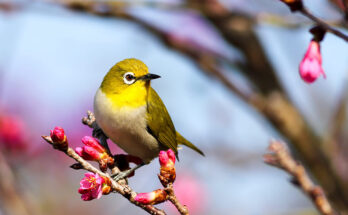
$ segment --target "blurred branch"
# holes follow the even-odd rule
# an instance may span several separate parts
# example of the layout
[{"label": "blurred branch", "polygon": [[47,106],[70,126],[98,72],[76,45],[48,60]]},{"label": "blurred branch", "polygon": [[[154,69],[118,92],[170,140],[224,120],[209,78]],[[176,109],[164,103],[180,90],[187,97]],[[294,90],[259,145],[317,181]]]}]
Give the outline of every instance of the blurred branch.
[{"label": "blurred branch", "polygon": [[341,95],[339,99],[338,103],[336,106],[336,110],[335,110],[333,118],[331,122],[331,127],[328,139],[330,139],[326,142],[330,142],[334,141],[335,142],[339,137],[341,133],[344,126],[345,121],[347,117],[347,112],[348,92],[348,85],[347,81],[346,81],[341,91]]},{"label": "blurred branch", "polygon": [[326,147],[328,155],[333,159],[331,161],[336,170],[339,175],[345,190],[348,190],[348,165],[347,167],[348,159],[348,146],[347,133],[345,128],[347,121],[347,113],[348,93],[348,89],[347,80],[345,80],[343,88],[341,91],[341,94],[335,109],[333,117],[331,123],[328,136],[327,136],[324,147]]},{"label": "blurred branch", "polygon": [[16,188],[20,187],[17,181],[11,168],[7,162],[1,151],[0,152],[0,191],[1,205],[3,206],[5,214],[20,215],[27,215],[32,214],[30,211],[30,207],[26,204],[29,202],[25,200],[20,192],[18,192]]},{"label": "blurred branch", "polygon": [[330,3],[335,6],[335,8],[339,10],[339,11],[343,11],[344,15],[344,21],[347,22],[348,20],[348,0],[329,0]]},{"label": "blurred branch", "polygon": [[344,15],[344,18],[347,22],[348,20],[348,1],[346,0],[341,0],[343,5],[345,17]]},{"label": "blurred branch", "polygon": [[[266,13],[260,13],[255,16],[255,18],[258,24],[268,24],[276,26],[288,28],[293,29],[305,27],[311,27],[313,26],[313,22],[308,20],[307,21],[293,16],[291,17],[274,14]],[[325,22],[331,26],[340,27],[347,27],[347,26],[343,24],[341,20],[333,20],[335,19],[328,21]]]},{"label": "blurred branch", "polygon": [[276,73],[266,55],[261,43],[260,42],[257,35],[254,30],[254,26],[255,22],[254,18],[246,14],[238,12],[232,12],[225,7],[219,0],[186,0],[188,7],[193,8],[201,12],[203,16],[215,26],[226,40],[228,42],[241,51],[245,55],[246,66],[244,70],[242,70],[245,74],[263,94],[269,94],[275,90],[284,91],[276,75]]},{"label": "blurred branch", "polygon": [[317,208],[319,212],[325,215],[332,215],[337,214],[333,210],[325,195],[325,194],[320,186],[315,185],[309,177],[304,167],[293,159],[285,144],[278,141],[271,141],[268,150],[272,153],[264,155],[264,159],[267,164],[277,167],[282,169],[288,173],[293,177],[292,180],[293,184],[297,186],[310,198]]},{"label": "blurred branch", "polygon": [[332,27],[328,24],[314,15],[305,7],[303,7],[299,12],[313,21],[317,24],[322,27],[327,31],[348,42],[348,35],[346,35],[340,31]]}]

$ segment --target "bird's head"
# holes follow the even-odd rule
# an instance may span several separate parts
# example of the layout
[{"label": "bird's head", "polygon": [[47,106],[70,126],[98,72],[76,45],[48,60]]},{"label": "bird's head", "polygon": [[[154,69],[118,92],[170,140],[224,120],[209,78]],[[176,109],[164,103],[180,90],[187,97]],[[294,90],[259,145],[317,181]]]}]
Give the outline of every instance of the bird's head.
[{"label": "bird's head", "polygon": [[134,58],[130,58],[119,62],[112,67],[105,77],[101,85],[101,90],[105,92],[105,93],[118,94],[125,92],[134,92],[146,89],[150,86],[150,81],[153,79],[160,78],[159,75],[152,74],[148,72],[148,68],[143,62],[139,60]]}]

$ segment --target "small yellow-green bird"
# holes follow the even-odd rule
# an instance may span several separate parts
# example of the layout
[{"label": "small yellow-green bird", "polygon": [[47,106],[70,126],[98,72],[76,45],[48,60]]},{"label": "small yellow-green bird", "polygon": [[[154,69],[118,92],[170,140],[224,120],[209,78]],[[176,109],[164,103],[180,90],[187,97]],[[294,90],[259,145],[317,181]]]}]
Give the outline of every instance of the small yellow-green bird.
[{"label": "small yellow-green bird", "polygon": [[[126,59],[115,64],[105,76],[101,85],[97,91],[94,100],[94,111],[97,124],[101,128],[105,135],[126,152],[131,155],[141,158],[145,165],[158,156],[160,150],[172,149],[178,156],[178,145],[185,145],[204,156],[203,152],[177,132],[164,104],[159,96],[151,86],[150,81],[161,77],[148,72],[148,68],[142,61],[132,58]],[[139,165],[116,179],[118,180],[127,176],[133,171],[143,165]]]}]

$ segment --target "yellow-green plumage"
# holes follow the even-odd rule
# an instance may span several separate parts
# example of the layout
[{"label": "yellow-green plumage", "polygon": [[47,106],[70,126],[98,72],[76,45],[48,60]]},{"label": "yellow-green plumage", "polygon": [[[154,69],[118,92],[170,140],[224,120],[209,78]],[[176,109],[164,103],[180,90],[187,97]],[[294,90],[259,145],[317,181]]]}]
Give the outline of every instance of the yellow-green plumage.
[{"label": "yellow-green plumage", "polygon": [[204,155],[203,152],[190,142],[183,137],[180,133],[176,131],[174,125],[168,112],[160,97],[158,95],[153,88],[150,87],[149,92],[149,98],[147,102],[147,124],[151,130],[150,132],[155,136],[157,140],[168,148],[171,148],[177,154],[177,148],[178,144],[184,145],[196,151],[202,155]]},{"label": "yellow-green plumage", "polygon": [[[97,123],[108,137],[128,153],[142,158],[145,163],[150,162],[153,158],[157,157],[160,150],[167,149],[172,149],[177,155],[178,144],[185,145],[203,155],[202,151],[188,141],[177,132],[166,108],[161,99],[155,91],[150,85],[151,78],[158,78],[159,76],[149,74],[147,66],[139,60],[135,59],[126,59],[113,66],[105,77],[95,97],[94,107]],[[134,79],[127,78],[130,73]]]}]

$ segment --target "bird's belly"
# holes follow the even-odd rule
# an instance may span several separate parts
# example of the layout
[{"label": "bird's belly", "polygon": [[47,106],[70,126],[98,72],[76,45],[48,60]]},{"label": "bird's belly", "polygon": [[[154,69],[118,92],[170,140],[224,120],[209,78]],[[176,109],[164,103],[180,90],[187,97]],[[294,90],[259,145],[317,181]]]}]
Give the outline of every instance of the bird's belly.
[{"label": "bird's belly", "polygon": [[94,108],[95,117],[98,125],[109,138],[127,153],[141,158],[145,163],[150,162],[153,158],[157,157],[160,150],[160,146],[158,142],[146,129],[146,106],[142,106],[137,108],[129,107],[115,108],[103,92],[102,93],[99,89],[95,97]]}]

